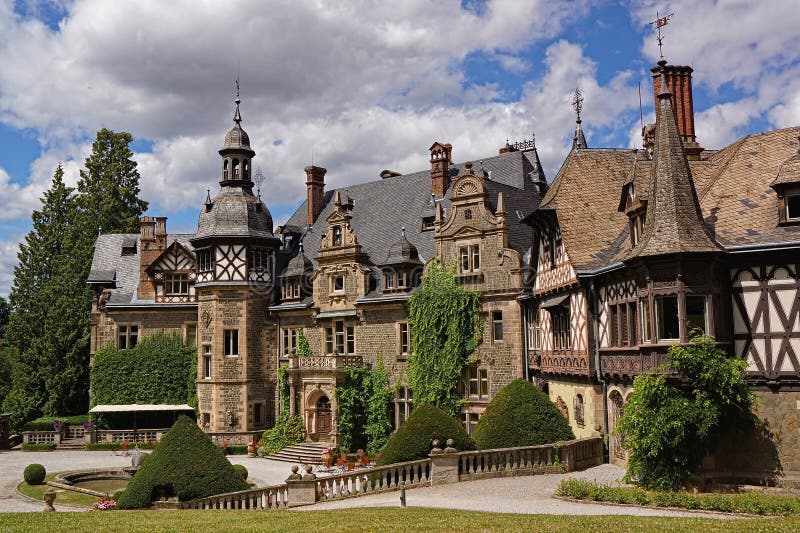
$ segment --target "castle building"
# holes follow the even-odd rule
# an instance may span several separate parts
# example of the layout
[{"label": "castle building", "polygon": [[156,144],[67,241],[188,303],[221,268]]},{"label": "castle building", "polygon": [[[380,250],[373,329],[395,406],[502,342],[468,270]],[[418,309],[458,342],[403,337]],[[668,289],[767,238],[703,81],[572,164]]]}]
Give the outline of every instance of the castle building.
[{"label": "castle building", "polygon": [[[91,354],[109,343],[125,349],[155,331],[178,332],[198,346],[198,424],[215,439],[244,442],[275,424],[279,402],[276,384],[279,366],[288,366],[291,413],[303,416],[307,440],[338,443],[336,387],[346,377],[346,367],[383,364],[397,393],[393,406],[395,426],[403,422],[413,406],[413,392],[405,386],[405,367],[411,343],[405,303],[420,286],[425,264],[435,258],[447,264],[456,264],[459,284],[482,293],[483,341],[458,386],[468,402],[461,416],[465,427],[471,432],[484,408],[501,387],[525,373],[521,310],[517,298],[523,287],[523,255],[530,245],[534,230],[523,221],[537,206],[548,186],[533,142],[506,145],[494,156],[475,163],[454,164],[451,145],[437,142],[430,147],[430,170],[403,175],[386,170],[374,181],[336,190],[325,190],[326,168],[306,166],[307,199],[282,227],[275,228],[268,207],[253,193],[252,160],[255,154],[241,125],[238,96],[233,128],[226,134],[222,149],[220,192],[202,204],[195,235],[167,234],[165,218],[142,217],[140,235],[99,235],[89,281],[97,290],[92,309]],[[294,358],[301,331],[314,355]]]},{"label": "castle building", "polygon": [[[578,436],[607,435],[610,461],[624,463],[627,455],[614,431],[633,386],[633,377],[663,365],[669,346],[687,343],[699,332],[712,335],[723,350],[748,362],[748,378],[759,400],[758,413],[768,424],[769,435],[739,435],[725,440],[708,467],[730,477],[795,480],[800,473],[800,146],[797,127],[746,136],[719,150],[703,149],[694,132],[691,68],[660,61],[652,70],[657,122],[643,128],[643,149],[592,148],[577,117],[572,149],[549,187],[533,141],[508,145],[479,162],[454,164],[452,145],[436,142],[430,148],[430,169],[405,175],[385,169],[375,181],[326,191],[326,168],[305,167],[306,200],[282,227],[275,228],[268,208],[254,192],[251,171],[254,152],[241,125],[238,96],[234,123],[222,146],[220,192],[202,205],[195,235],[167,234],[165,218],[142,217],[139,235],[99,235],[89,281],[97,289],[92,308],[91,354],[109,343],[125,349],[155,331],[179,332],[198,346],[199,425],[216,440],[245,441],[273,425],[278,411],[278,368],[288,367],[291,414],[302,415],[307,441],[338,443],[336,387],[345,377],[347,367],[383,363],[397,392],[393,405],[395,426],[403,422],[413,407],[413,392],[404,383],[411,342],[405,302],[419,289],[425,267],[432,259],[455,265],[459,284],[481,292],[482,342],[456,386],[467,401],[460,418],[469,433],[499,388],[521,376],[545,388]],[[294,358],[301,332],[313,354]]]},{"label": "castle building", "polygon": [[798,435],[800,364],[800,160],[797,127],[747,136],[718,151],[702,149],[695,137],[690,67],[669,65],[663,60],[652,69],[657,123],[644,127],[644,149],[601,149],[575,144],[538,207],[526,220],[534,230],[531,268],[535,271],[520,298],[524,311],[527,360],[531,378],[546,388],[579,437],[598,431],[609,436],[610,461],[624,463],[627,456],[614,429],[633,388],[633,377],[663,365],[669,346],[687,342],[700,331],[713,336],[722,348],[748,362],[748,377],[759,400],[758,413],[772,433],[766,440],[753,435],[737,435],[723,443],[707,467],[729,478],[766,478],[782,471],[783,480],[795,479],[800,470]]}]

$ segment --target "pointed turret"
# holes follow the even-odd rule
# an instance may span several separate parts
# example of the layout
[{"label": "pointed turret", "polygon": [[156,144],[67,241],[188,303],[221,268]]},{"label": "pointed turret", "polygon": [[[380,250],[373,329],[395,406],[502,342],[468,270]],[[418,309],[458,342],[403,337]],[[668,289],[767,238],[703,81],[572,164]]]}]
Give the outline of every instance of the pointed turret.
[{"label": "pointed turret", "polygon": [[632,251],[630,257],[641,257],[680,253],[697,253],[722,251],[720,247],[710,235],[705,225],[685,152],[683,148],[671,100],[671,94],[662,74],[662,81],[658,97],[659,114],[655,129],[655,144],[651,169],[646,223],[642,237],[638,244]]},{"label": "pointed turret", "polygon": [[576,113],[576,125],[573,137],[572,149],[584,149],[588,148],[587,142],[581,126],[582,122],[581,117],[582,105],[584,99],[579,89],[576,89],[573,99],[572,105]]}]

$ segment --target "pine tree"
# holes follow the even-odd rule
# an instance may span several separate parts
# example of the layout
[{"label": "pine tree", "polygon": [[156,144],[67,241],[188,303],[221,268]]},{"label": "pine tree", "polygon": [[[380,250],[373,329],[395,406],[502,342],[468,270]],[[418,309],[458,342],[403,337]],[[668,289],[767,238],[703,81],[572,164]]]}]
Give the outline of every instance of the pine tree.
[{"label": "pine tree", "polygon": [[0,406],[2,406],[3,402],[9,391],[11,386],[11,377],[10,364],[8,361],[8,356],[4,348],[4,344],[5,330],[9,319],[10,311],[10,307],[7,301],[2,297],[0,297]]},{"label": "pine tree", "polygon": [[42,209],[33,212],[32,219],[33,229],[27,234],[18,254],[19,263],[14,271],[14,279],[9,299],[12,310],[6,330],[4,342],[7,347],[13,384],[4,402],[4,409],[13,412],[12,423],[17,427],[23,422],[43,413],[48,397],[46,377],[49,366],[57,355],[53,349],[48,329],[52,329],[52,325],[47,322],[53,318],[53,286],[61,276],[59,272],[61,259],[70,253],[65,248],[65,238],[74,219],[74,208],[73,189],[64,184],[62,166],[56,168],[50,189],[42,197]]}]

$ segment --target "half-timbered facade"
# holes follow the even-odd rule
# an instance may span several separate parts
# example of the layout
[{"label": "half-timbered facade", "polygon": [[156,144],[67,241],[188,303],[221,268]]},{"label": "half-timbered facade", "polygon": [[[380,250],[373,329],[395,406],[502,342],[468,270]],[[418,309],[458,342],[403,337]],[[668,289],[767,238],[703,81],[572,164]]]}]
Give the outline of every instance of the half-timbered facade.
[{"label": "half-timbered facade", "polygon": [[[720,449],[716,468],[734,477],[752,477],[782,471],[784,482],[800,472],[797,425],[800,420],[797,388],[800,375],[800,313],[797,266],[800,249],[800,214],[791,207],[799,182],[798,127],[748,136],[719,151],[703,150],[696,141],[691,113],[691,69],[660,63],[653,70],[657,123],[643,128],[644,150],[589,149],[584,142],[573,147],[540,206],[527,220],[534,229],[532,271],[522,296],[527,336],[527,360],[532,378],[546,388],[578,434],[594,430],[609,435],[609,460],[625,462],[626,455],[614,430],[632,390],[633,377],[663,365],[670,345],[689,342],[698,332],[712,335],[730,354],[748,360],[749,379],[760,400],[759,415],[769,421],[771,438],[740,438],[736,450]],[[776,457],[776,465],[754,458]]]}]

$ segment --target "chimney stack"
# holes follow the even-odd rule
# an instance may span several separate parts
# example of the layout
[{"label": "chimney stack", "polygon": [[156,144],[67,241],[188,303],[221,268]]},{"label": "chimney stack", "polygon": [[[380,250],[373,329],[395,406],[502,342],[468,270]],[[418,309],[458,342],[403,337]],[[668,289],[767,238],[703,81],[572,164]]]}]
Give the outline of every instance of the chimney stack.
[{"label": "chimney stack", "polygon": [[155,240],[155,236],[154,232],[155,226],[155,218],[147,216],[142,216],[140,219],[140,239],[143,244],[143,248],[145,242],[150,242]]},{"label": "chimney stack", "polygon": [[312,225],[315,221],[323,207],[324,195],[324,177],[327,171],[325,168],[314,166],[306,166],[305,170],[307,178],[306,182],[307,188],[307,224]]},{"label": "chimney stack", "polygon": [[666,60],[662,59],[651,70],[653,81],[656,121],[659,114],[658,95],[661,90],[661,73],[663,72],[667,81],[667,87],[672,94],[672,106],[675,112],[676,122],[688,160],[698,160],[703,149],[696,141],[694,122],[692,85],[692,75],[693,69],[689,66],[668,65]]},{"label": "chimney stack", "polygon": [[157,245],[161,250],[165,250],[166,248],[167,235],[166,226],[167,217],[155,217],[155,236]]},{"label": "chimney stack", "polygon": [[139,252],[140,268],[140,279],[137,292],[138,298],[153,298],[155,293],[155,288],[152,280],[146,271],[151,264],[162,254],[166,247],[166,217],[158,217],[142,216],[140,219],[140,238],[141,244]]},{"label": "chimney stack", "polygon": [[443,197],[449,185],[450,179],[450,170],[452,145],[436,142],[430,147],[431,156],[430,160],[431,164],[431,194],[437,197]]}]

